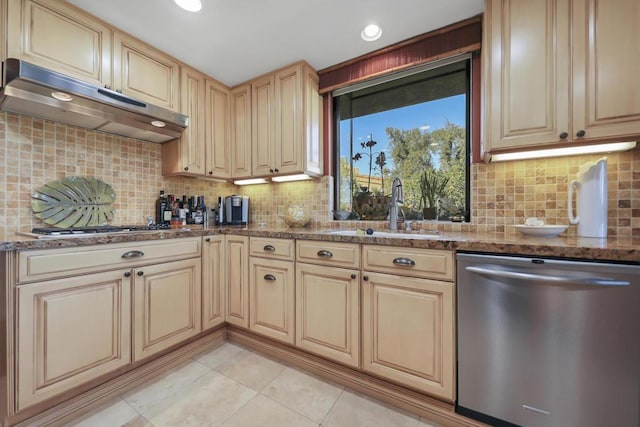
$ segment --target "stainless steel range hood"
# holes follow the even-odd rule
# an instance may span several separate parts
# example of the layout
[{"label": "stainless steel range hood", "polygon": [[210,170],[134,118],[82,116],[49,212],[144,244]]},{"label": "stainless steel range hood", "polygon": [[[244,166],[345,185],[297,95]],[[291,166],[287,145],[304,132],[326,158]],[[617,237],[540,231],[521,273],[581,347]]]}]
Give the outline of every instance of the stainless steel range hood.
[{"label": "stainless steel range hood", "polygon": [[[188,125],[188,117],[178,113],[127,97],[118,92],[90,84],[62,74],[54,72],[20,60],[9,58],[4,63],[4,86],[0,94],[0,108],[4,110],[86,128],[158,143],[162,143],[178,138]],[[73,99],[69,101],[59,100],[66,95]]]}]

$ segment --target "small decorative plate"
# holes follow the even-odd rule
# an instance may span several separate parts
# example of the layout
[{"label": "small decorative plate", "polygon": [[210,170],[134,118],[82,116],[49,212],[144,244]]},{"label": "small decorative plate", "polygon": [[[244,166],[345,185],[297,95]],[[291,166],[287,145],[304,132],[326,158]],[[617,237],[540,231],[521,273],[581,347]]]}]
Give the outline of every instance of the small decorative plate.
[{"label": "small decorative plate", "polygon": [[115,192],[110,185],[94,177],[85,177],[71,176],[45,184],[32,193],[32,209],[37,217],[47,224],[61,228],[93,226],[104,225],[113,218],[115,211],[112,205],[115,199]]},{"label": "small decorative plate", "polygon": [[523,234],[527,235],[547,237],[554,237],[563,232],[568,228],[564,225],[548,225],[536,226],[518,225],[513,226]]}]

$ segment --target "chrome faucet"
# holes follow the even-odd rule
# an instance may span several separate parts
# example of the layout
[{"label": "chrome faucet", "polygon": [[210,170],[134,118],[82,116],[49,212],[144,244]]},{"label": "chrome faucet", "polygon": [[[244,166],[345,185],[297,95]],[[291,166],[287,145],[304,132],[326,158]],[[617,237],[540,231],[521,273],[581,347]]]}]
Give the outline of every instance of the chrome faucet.
[{"label": "chrome faucet", "polygon": [[398,210],[398,203],[402,204],[404,199],[403,192],[403,187],[402,182],[400,178],[394,178],[392,185],[391,196],[389,218],[389,230],[397,230]]}]

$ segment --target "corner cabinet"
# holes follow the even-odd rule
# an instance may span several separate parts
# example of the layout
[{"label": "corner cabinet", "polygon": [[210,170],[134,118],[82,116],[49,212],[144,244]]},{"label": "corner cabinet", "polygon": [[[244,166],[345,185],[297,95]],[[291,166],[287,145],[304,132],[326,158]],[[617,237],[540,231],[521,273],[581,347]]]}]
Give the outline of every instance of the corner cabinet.
[{"label": "corner cabinet", "polygon": [[249,246],[249,238],[246,236],[225,235],[226,255],[226,261],[225,266],[227,273],[226,307],[225,314],[227,323],[246,328],[249,328],[249,258],[248,254]]},{"label": "corner cabinet", "polygon": [[230,144],[231,166],[231,177],[236,178],[245,178],[252,176],[252,162],[251,158],[252,146],[252,115],[251,108],[252,90],[250,84],[245,84],[232,89],[230,95],[230,100],[231,140]]},{"label": "corner cabinet", "polygon": [[[110,29],[97,19],[62,1],[24,0],[7,0],[7,34],[6,57],[18,58],[42,67],[46,68],[101,86],[112,84],[111,59],[112,34]],[[0,14],[0,18],[5,18],[4,9]]]},{"label": "corner cabinet", "polygon": [[614,3],[601,0],[574,0],[538,1],[490,0],[486,2],[483,51],[484,58],[485,122],[484,149],[485,153],[537,148],[543,145],[558,146],[570,143],[613,140],[640,135],[640,86],[637,81],[637,71],[640,67],[640,45],[636,30],[640,25],[640,4],[634,0],[622,0]]},{"label": "corner cabinet", "polygon": [[321,127],[322,121],[321,97],[318,93],[318,77],[314,70],[305,63],[301,62],[252,81],[252,176],[273,176],[303,173],[313,176],[323,175],[323,156]]},{"label": "corner cabinet", "polygon": [[203,237],[202,256],[202,329],[204,331],[223,324],[225,320],[226,286],[226,251],[225,238],[222,234],[215,236],[211,236]]}]

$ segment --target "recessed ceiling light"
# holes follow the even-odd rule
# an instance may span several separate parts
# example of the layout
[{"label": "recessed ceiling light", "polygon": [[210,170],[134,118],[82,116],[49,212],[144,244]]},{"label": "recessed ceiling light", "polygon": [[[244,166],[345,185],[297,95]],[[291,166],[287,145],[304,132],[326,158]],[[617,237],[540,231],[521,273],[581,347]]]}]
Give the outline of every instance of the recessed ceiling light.
[{"label": "recessed ceiling light", "polygon": [[362,30],[361,35],[362,39],[366,41],[374,41],[380,38],[382,34],[382,30],[381,29],[378,25],[374,24],[369,24],[371,25],[368,25]]},{"label": "recessed ceiling light", "polygon": [[158,120],[153,120],[151,123],[152,125],[156,127],[161,128],[166,126],[166,123],[162,121]]},{"label": "recessed ceiling light", "polygon": [[200,0],[174,0],[177,5],[186,10],[190,12],[197,12],[201,10],[202,6],[202,4]]},{"label": "recessed ceiling light", "polygon": [[73,99],[74,98],[70,95],[64,92],[60,92],[56,91],[57,92],[52,92],[51,95],[54,98],[61,101],[68,102],[72,101]]}]

